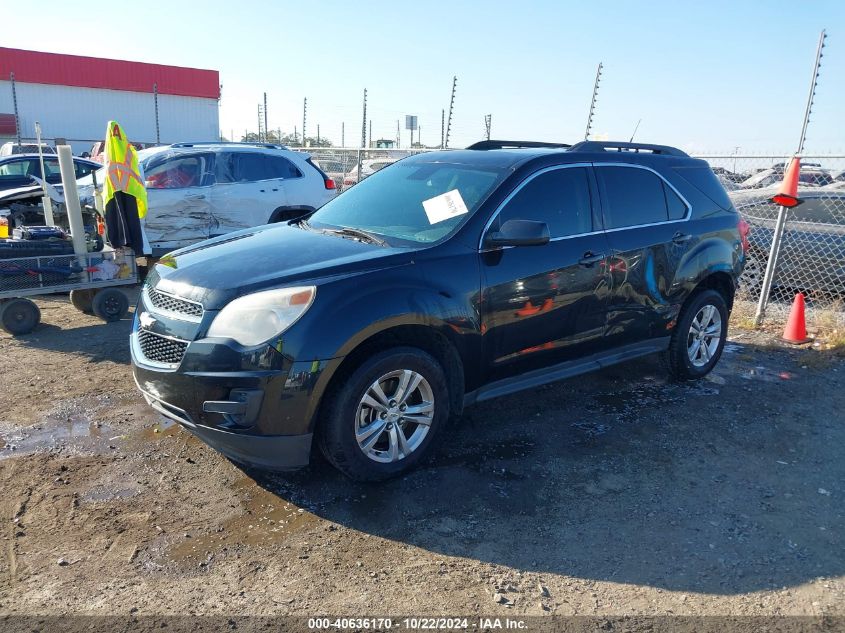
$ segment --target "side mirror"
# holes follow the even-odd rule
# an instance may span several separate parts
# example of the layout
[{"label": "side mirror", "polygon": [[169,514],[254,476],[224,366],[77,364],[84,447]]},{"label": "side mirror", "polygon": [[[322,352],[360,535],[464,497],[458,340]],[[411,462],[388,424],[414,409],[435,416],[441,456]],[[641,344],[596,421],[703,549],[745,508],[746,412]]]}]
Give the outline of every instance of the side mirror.
[{"label": "side mirror", "polygon": [[485,239],[485,245],[492,247],[515,246],[538,246],[547,244],[551,239],[547,223],[538,221],[519,219],[511,219],[502,224],[499,230],[488,233]]}]

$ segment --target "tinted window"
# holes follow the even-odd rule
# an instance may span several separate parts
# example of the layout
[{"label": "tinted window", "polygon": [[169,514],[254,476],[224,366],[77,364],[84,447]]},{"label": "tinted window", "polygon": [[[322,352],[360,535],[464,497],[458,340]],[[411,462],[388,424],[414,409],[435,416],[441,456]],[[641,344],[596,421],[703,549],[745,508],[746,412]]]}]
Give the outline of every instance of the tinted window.
[{"label": "tinted window", "polygon": [[675,171],[719,206],[724,209],[731,209],[732,203],[725,190],[723,185],[711,170],[705,167],[684,167],[680,168],[675,168]]},{"label": "tinted window", "polygon": [[500,212],[499,225],[510,219],[522,219],[547,222],[552,238],[585,233],[592,231],[591,205],[587,172],[586,168],[564,168],[549,171],[536,176],[521,188]]},{"label": "tinted window", "polygon": [[234,182],[251,182],[270,179],[271,178],[267,163],[263,154],[257,153],[238,153],[234,155],[235,159],[234,166]]},{"label": "tinted window", "polygon": [[294,164],[286,158],[278,156],[265,155],[264,158],[267,164],[268,173],[270,178],[278,179],[297,178],[303,176]]},{"label": "tinted window", "polygon": [[627,167],[601,167],[596,170],[602,190],[602,206],[606,224],[608,229],[618,228],[667,221],[668,217],[667,205],[663,187],[663,181],[653,173],[644,169]]},{"label": "tinted window", "polygon": [[77,162],[75,164],[75,169],[76,177],[79,178],[86,176],[99,167],[89,165],[85,163]]},{"label": "tinted window", "polygon": [[687,213],[687,207],[683,201],[670,186],[663,182],[664,193],[668,210],[668,216],[670,220],[676,220],[683,219]]}]

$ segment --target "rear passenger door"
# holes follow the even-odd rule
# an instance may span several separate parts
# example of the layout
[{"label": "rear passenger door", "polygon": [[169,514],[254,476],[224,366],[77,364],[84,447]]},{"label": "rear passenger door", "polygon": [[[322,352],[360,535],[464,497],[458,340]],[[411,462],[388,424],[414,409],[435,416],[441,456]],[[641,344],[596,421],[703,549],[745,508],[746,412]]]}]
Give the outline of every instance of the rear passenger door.
[{"label": "rear passenger door", "polygon": [[675,189],[656,172],[644,166],[612,164],[595,164],[602,210],[610,252],[608,267],[610,283],[607,342],[615,347],[669,334],[667,328],[676,314],[681,300],[681,289],[675,286],[677,269],[694,240],[688,222],[690,206]]}]

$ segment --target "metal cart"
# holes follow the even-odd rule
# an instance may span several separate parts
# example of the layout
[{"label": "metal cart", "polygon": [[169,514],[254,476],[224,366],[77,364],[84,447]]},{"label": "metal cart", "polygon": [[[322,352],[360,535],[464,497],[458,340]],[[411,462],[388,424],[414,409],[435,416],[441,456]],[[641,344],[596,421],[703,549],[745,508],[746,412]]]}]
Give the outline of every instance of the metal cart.
[{"label": "metal cart", "polygon": [[138,284],[138,274],[134,253],[128,249],[113,251],[107,251],[78,255],[70,254],[0,259],[0,327],[14,336],[29,333],[39,324],[41,317],[39,308],[29,297],[57,293],[70,292],[70,299],[75,308],[83,312],[92,313],[107,322],[119,320],[127,314],[129,307],[128,297],[117,287]]}]

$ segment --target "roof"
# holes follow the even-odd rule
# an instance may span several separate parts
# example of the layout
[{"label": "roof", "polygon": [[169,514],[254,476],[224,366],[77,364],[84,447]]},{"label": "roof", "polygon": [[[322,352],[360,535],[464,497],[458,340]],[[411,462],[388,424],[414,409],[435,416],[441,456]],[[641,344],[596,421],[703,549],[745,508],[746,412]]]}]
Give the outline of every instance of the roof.
[{"label": "roof", "polygon": [[219,99],[219,71],[208,70],[81,56],[50,53],[0,47],[0,80],[7,80],[12,72],[17,82],[153,93],[154,84],[160,94]]}]

